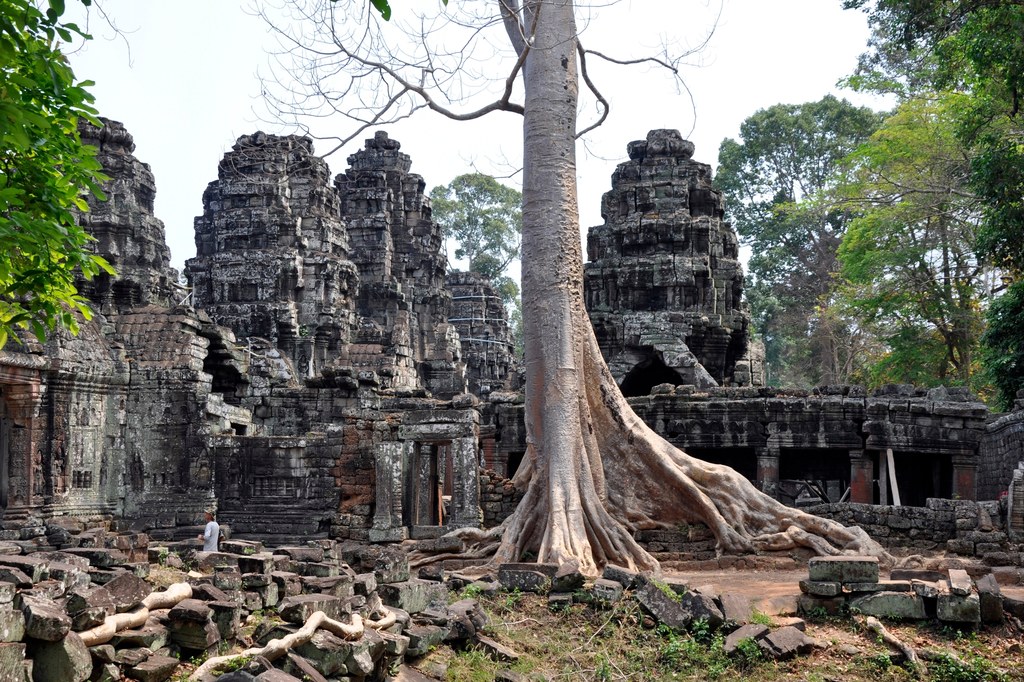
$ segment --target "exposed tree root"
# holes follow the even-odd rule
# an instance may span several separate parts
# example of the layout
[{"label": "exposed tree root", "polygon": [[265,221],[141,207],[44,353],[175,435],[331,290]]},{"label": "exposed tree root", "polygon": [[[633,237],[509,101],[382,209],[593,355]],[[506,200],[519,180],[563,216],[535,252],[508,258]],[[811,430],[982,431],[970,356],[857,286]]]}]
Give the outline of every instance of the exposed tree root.
[{"label": "exposed tree root", "polygon": [[924,677],[926,673],[925,667],[921,659],[918,655],[915,649],[890,633],[879,620],[869,615],[865,620],[863,624],[866,629],[881,639],[884,643],[900,652],[908,661],[917,678],[920,679]]},{"label": "exposed tree root", "polygon": [[101,625],[82,632],[78,633],[86,646],[92,646],[104,643],[112,639],[118,631],[143,627],[147,621],[151,610],[171,608],[183,600],[192,597],[192,589],[189,583],[176,583],[171,585],[164,592],[154,592],[144,598],[141,605],[128,612],[108,616]]},{"label": "exposed tree root", "polygon": [[307,642],[312,638],[317,629],[324,629],[340,637],[351,640],[360,638],[364,631],[364,625],[361,617],[357,614],[352,615],[352,624],[345,623],[331,619],[323,611],[317,611],[310,616],[299,630],[283,637],[271,640],[265,647],[254,647],[232,655],[219,656],[208,659],[191,674],[189,678],[192,682],[215,678],[218,670],[225,664],[240,657],[262,657],[271,662],[287,654],[289,650]]},{"label": "exposed tree root", "polygon": [[535,557],[537,561],[558,563],[575,558],[584,573],[594,575],[608,562],[643,571],[658,571],[658,562],[633,539],[636,530],[670,526],[680,523],[704,523],[715,535],[719,553],[742,555],[804,548],[818,555],[858,554],[876,556],[889,566],[893,558],[861,528],[844,526],[787,506],[766,495],[733,469],[692,458],[651,430],[628,406],[603,360],[589,325],[579,360],[582,369],[576,413],[579,420],[580,450],[566,462],[537,457],[532,440],[514,484],[526,492],[516,511],[499,526],[488,531],[463,529],[453,532],[467,544],[466,552],[435,557],[414,553],[411,560],[417,565],[440,559],[489,559],[492,565]]}]

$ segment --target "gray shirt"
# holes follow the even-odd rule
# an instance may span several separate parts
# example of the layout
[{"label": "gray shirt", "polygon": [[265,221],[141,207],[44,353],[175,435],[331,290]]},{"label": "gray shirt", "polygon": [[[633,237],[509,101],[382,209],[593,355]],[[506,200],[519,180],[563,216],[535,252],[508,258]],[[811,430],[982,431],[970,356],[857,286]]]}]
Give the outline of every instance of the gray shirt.
[{"label": "gray shirt", "polygon": [[211,520],[207,524],[203,535],[204,539],[203,552],[214,552],[218,551],[219,531],[219,525],[215,520]]}]

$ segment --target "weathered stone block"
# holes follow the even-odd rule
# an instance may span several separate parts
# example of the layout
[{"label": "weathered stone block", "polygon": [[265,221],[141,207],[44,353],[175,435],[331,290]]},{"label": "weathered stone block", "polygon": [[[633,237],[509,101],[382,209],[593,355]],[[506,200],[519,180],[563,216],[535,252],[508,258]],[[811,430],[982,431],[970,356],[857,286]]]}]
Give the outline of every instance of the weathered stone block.
[{"label": "weathered stone block", "polygon": [[990,624],[997,624],[1003,622],[1003,611],[1000,587],[991,573],[979,578],[976,582],[980,602],[981,618],[982,622]]},{"label": "weathered stone block", "polygon": [[773,658],[780,660],[787,660],[796,656],[809,654],[815,646],[815,641],[796,628],[787,626],[779,628],[765,635],[759,642],[763,649]]},{"label": "weathered stone block", "polygon": [[59,641],[69,633],[71,626],[71,620],[59,605],[52,601],[38,597],[34,597],[21,593],[15,603],[20,602],[20,607],[25,619],[25,631],[28,636],[36,639],[48,641]]},{"label": "weathered stone block", "polygon": [[617,603],[622,597],[624,590],[623,586],[616,581],[600,578],[595,581],[591,591],[594,600],[604,603],[611,604]]},{"label": "weathered stone block", "polygon": [[322,611],[331,618],[337,618],[341,612],[341,599],[332,595],[318,594],[302,594],[287,597],[278,604],[278,612],[282,619],[289,623],[302,624],[308,619],[311,614],[317,611]]},{"label": "weathered stone block", "polygon": [[551,587],[551,582],[558,570],[558,565],[554,564],[524,563],[509,563],[500,565],[498,571],[498,581],[506,591],[532,592],[541,593],[547,592]]},{"label": "weathered stone block", "polygon": [[413,579],[398,583],[382,584],[378,586],[377,592],[384,604],[400,608],[412,614],[418,613],[426,609],[432,604],[443,603],[447,600],[448,590],[445,585],[433,582]]},{"label": "weathered stone block", "polygon": [[124,572],[112,579],[103,586],[111,598],[115,609],[118,613],[125,612],[139,605],[145,597],[149,595],[153,589],[151,584],[129,572]]},{"label": "weathered stone block", "polygon": [[18,642],[24,637],[25,631],[25,618],[22,611],[14,608],[13,604],[8,603],[0,605],[0,642]]},{"label": "weathered stone block", "polygon": [[723,650],[727,655],[733,655],[737,650],[740,642],[746,639],[757,641],[763,638],[770,631],[767,626],[759,624],[746,624],[731,632],[726,638],[724,643]]},{"label": "weathered stone block", "polygon": [[83,682],[89,678],[93,670],[92,659],[86,646],[76,633],[67,633],[65,638],[53,641],[31,642],[28,653],[34,661],[34,672],[33,679],[37,682]]},{"label": "weathered stone block", "polygon": [[127,669],[128,676],[140,682],[163,682],[172,676],[180,663],[177,659],[166,656],[153,655],[149,657],[144,661]]},{"label": "weathered stone block", "polygon": [[828,581],[800,580],[799,585],[800,590],[805,594],[813,596],[826,597],[834,597],[842,595],[843,591],[843,587],[840,582]]},{"label": "weathered stone block", "polygon": [[981,608],[979,595],[975,593],[964,596],[950,592],[938,594],[936,605],[936,616],[940,621],[967,624],[977,626],[981,621]]},{"label": "weathered stone block", "polygon": [[407,652],[407,657],[414,658],[425,655],[433,648],[441,644],[447,632],[446,628],[430,625],[413,625],[408,628],[404,634],[409,637],[409,646]]},{"label": "weathered stone block", "polygon": [[883,618],[901,620],[921,620],[927,617],[923,598],[915,593],[909,592],[877,592],[849,600],[849,607],[863,614]]},{"label": "weathered stone block", "polygon": [[813,581],[850,583],[868,583],[877,582],[879,578],[878,558],[874,557],[856,557],[841,556],[837,557],[814,557],[808,561],[809,579]]}]

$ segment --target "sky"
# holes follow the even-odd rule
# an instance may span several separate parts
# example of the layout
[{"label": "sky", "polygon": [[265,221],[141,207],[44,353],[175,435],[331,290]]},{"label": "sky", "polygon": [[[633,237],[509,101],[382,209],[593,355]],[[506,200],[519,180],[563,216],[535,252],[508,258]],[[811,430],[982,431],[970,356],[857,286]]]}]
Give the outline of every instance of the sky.
[{"label": "sky", "polygon": [[[666,41],[673,46],[698,46],[715,27],[707,45],[682,68],[683,90],[661,68],[594,66],[594,78],[613,106],[609,120],[578,146],[578,188],[582,230],[600,223],[600,198],[610,187],[610,174],[626,157],[626,144],[657,128],[676,128],[696,145],[695,160],[716,166],[718,146],[725,137],[738,137],[741,122],[756,111],[776,104],[815,101],[829,93],[880,109],[886,103],[838,88],[837,82],[852,72],[869,36],[863,13],[841,9],[841,0],[624,0],[580,10],[583,44],[615,56],[635,56]],[[275,43],[267,26],[246,0],[104,0],[102,7],[121,32],[116,33],[93,13],[88,27],[94,38],[70,57],[78,78],[95,81],[96,105],[102,115],[123,122],[136,141],[136,157],[152,166],[157,186],[155,213],[165,224],[174,267],[180,268],[195,253],[193,219],[202,213],[202,191],[216,176],[218,162],[239,136],[259,130],[277,133],[293,132],[267,121],[257,73],[267,74]],[[504,177],[519,167],[521,155],[521,117],[499,112],[481,120],[458,124],[427,113],[384,128],[412,158],[413,171],[424,177],[428,190],[474,169]],[[370,130],[327,159],[333,174],[345,171],[347,156],[361,147]],[[318,121],[313,131],[323,135],[347,133],[340,120]],[[396,14],[409,0],[392,0]],[[322,154],[335,145],[325,142],[316,146]],[[593,109],[584,104],[581,116],[588,117]],[[519,176],[511,175],[506,181],[515,186]]]}]

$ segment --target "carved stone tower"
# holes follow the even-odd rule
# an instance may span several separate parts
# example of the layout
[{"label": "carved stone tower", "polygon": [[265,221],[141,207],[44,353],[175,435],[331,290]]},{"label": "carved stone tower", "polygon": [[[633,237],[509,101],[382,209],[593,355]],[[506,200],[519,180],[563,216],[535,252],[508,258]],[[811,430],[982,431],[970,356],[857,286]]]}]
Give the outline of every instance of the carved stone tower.
[{"label": "carved stone tower", "polygon": [[410,172],[411,160],[385,132],[377,132],[374,138],[366,140],[364,148],[348,157],[350,168],[335,179],[352,246],[352,258],[359,270],[358,329],[349,355],[352,366],[375,370],[385,386],[409,390],[424,388],[439,397],[449,397],[467,390],[456,329],[447,322],[451,306],[451,294],[445,287],[445,264],[440,227],[431,219],[430,200],[424,195],[425,183],[422,177]]},{"label": "carved stone tower", "polygon": [[751,362],[748,313],[742,305],[743,273],[738,257],[738,239],[730,224],[724,221],[723,197],[712,187],[710,166],[691,160],[694,145],[672,130],[653,130],[644,140],[628,143],[629,161],[620,164],[612,176],[612,189],[602,197],[603,225],[589,229],[588,262],[585,267],[585,300],[602,352],[626,395],[644,395],[659,383],[690,384],[698,386],[761,384],[760,361]]},{"label": "carved stone tower", "polygon": [[336,360],[351,334],[357,274],[355,266],[349,261],[347,235],[339,213],[339,199],[329,182],[330,174],[327,164],[313,153],[312,141],[306,137],[269,135],[262,132],[241,137],[219,164],[218,179],[210,183],[203,196],[204,214],[195,220],[197,255],[185,265],[194,290],[196,308],[204,308],[218,324],[231,328],[239,339],[262,338],[281,350],[292,362],[297,378],[308,379]]}]

